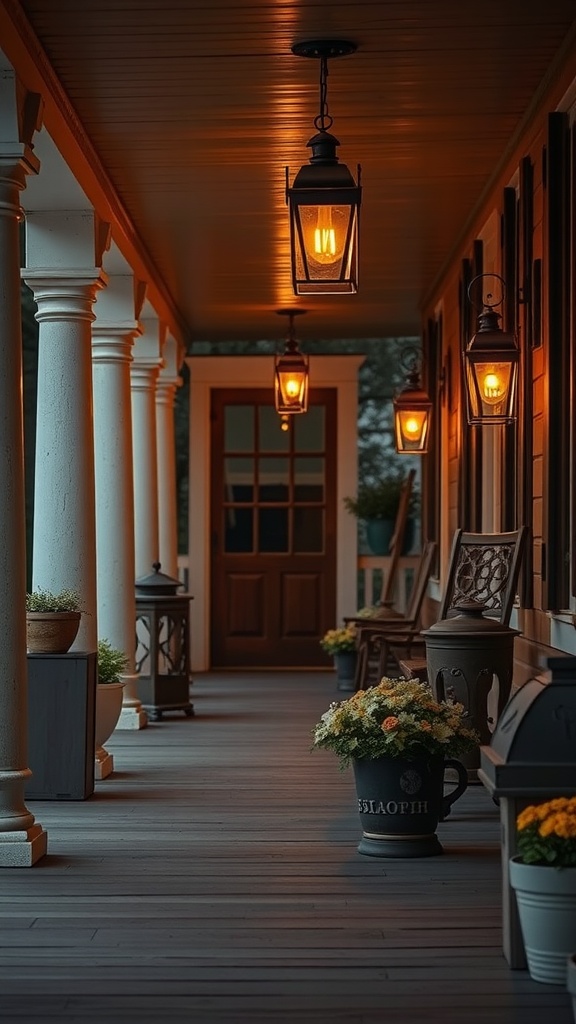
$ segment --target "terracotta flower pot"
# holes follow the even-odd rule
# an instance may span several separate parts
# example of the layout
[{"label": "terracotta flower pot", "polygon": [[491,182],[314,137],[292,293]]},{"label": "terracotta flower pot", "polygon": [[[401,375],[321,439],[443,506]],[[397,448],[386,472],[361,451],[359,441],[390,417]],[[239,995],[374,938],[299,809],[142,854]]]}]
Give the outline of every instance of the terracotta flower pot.
[{"label": "terracotta flower pot", "polygon": [[80,626],[81,612],[77,611],[68,611],[64,612],[26,612],[27,651],[31,653],[43,653],[58,654],[67,653],[76,638]]}]

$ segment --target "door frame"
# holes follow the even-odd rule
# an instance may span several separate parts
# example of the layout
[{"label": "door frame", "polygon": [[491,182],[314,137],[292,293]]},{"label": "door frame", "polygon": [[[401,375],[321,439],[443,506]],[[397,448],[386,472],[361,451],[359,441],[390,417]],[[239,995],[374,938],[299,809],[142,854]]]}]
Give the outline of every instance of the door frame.
[{"label": "door frame", "polygon": [[[190,606],[191,670],[198,672],[210,669],[210,508],[210,402],[212,389],[231,388],[273,388],[273,356],[191,356],[185,358],[190,374],[189,495],[189,591],[193,599]],[[334,388],[337,393],[337,470],[336,493],[337,507],[336,546],[336,626],[345,616],[355,613],[357,580],[357,520],[344,510],[343,497],[356,494],[358,455],[357,443],[358,391],[358,369],[364,361],[364,355],[323,356],[315,355],[310,360],[310,388]]]}]

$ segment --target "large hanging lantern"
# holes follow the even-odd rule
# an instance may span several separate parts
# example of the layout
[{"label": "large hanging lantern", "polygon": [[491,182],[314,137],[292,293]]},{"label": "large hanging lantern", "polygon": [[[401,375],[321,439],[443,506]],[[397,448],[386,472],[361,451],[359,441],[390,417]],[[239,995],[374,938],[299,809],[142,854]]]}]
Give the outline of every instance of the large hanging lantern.
[{"label": "large hanging lantern", "polygon": [[418,370],[413,370],[409,375],[404,386],[393,398],[395,439],[396,450],[400,454],[426,454],[428,450],[431,417],[433,404],[427,393],[422,387]]},{"label": "large hanging lantern", "polygon": [[320,59],[320,112],[313,122],[318,132],[306,144],[313,151],[309,163],[300,168],[290,188],[289,169],[286,167],[286,194],[290,212],[290,230],[292,281],[295,294],[352,294],[358,291],[358,239],[361,192],[359,166],[357,183],[346,166],[339,163],[336,151],[339,141],[329,130],[334,120],[328,113],[327,96],[328,58],[354,53],[356,44],[346,41],[324,41],[297,43],[291,49],[295,55]]},{"label": "large hanging lantern", "polygon": [[[465,373],[468,423],[472,425],[507,424],[514,422],[517,416],[517,390],[519,359],[520,354],[515,335],[502,330],[499,324],[501,317],[494,307],[501,301],[491,304],[488,300],[492,297],[489,293],[478,321],[478,330],[464,351],[464,367]],[[495,277],[499,275],[480,275]]]},{"label": "large hanging lantern", "polygon": [[285,345],[284,351],[275,357],[274,382],[275,407],[277,412],[282,416],[307,412],[308,403],[309,363],[308,357],[300,351],[298,343],[294,335],[294,316],[307,312],[302,309],[277,310],[279,315],[289,316],[289,330]]}]

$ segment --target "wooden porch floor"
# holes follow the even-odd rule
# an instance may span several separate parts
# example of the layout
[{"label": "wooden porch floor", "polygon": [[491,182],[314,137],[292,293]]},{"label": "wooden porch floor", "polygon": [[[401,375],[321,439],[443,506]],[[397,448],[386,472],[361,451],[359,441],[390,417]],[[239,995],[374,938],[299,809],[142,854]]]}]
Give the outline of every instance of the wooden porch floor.
[{"label": "wooden porch floor", "polygon": [[477,1022],[489,1024],[573,1024],[569,998],[563,988],[533,983],[525,971],[511,971],[501,953],[498,811],[481,786],[471,787],[439,829],[445,855],[420,860],[381,860],[358,855],[359,827],[351,772],[340,773],[331,753],[310,751],[310,729],[331,700],[340,699],[331,673],[278,675],[217,674],[198,677],[192,688],[196,717],[170,716],[139,733],[117,732],[106,746],[115,757],[115,774],[97,785],[97,793],[85,802],[34,802],[29,805],[49,834],[49,855],[31,869],[4,869],[0,874],[0,1019],[3,1024],[30,1024],[34,1021],[187,1022],[194,1024],[313,1024],[415,1024]]}]

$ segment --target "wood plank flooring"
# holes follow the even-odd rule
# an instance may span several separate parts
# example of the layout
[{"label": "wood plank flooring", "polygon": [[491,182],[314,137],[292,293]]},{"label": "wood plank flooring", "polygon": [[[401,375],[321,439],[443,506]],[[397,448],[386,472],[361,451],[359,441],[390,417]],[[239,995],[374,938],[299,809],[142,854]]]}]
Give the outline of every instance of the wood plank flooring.
[{"label": "wood plank flooring", "polygon": [[341,774],[331,753],[310,750],[311,728],[332,700],[341,698],[332,673],[228,674],[198,676],[192,688],[195,718],[174,714],[138,733],[117,732],[107,745],[115,760],[115,774],[97,784],[95,796],[83,802],[35,801],[28,805],[49,834],[49,855],[31,869],[4,869],[0,874],[0,1021],[4,1024],[85,1021],[211,1024],[462,1024],[574,1024],[569,997],[562,987],[532,983],[526,971],[510,971],[501,951],[499,824],[497,810],[481,785],[470,787],[438,830],[445,855],[417,860],[380,860],[357,853],[360,832],[351,771]]}]

